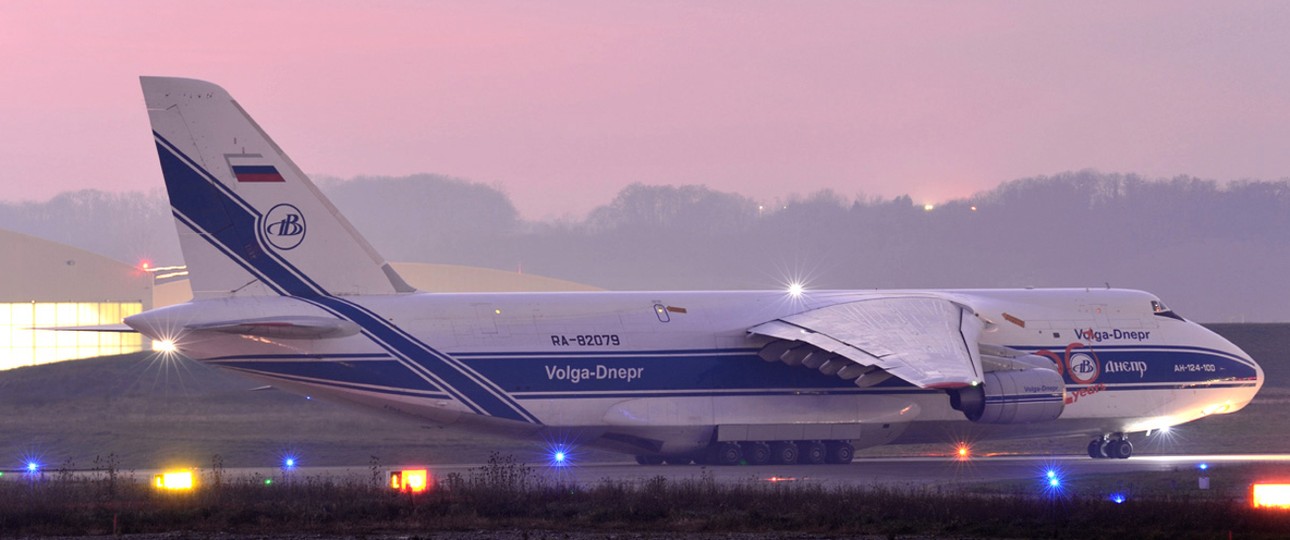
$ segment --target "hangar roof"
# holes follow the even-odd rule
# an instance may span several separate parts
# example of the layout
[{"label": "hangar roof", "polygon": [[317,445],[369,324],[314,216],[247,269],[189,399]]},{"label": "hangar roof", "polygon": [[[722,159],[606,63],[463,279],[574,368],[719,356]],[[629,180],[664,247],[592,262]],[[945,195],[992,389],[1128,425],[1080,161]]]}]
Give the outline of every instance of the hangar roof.
[{"label": "hangar roof", "polygon": [[72,302],[142,302],[146,310],[152,306],[152,279],[148,273],[129,265],[104,256],[55,242],[11,231],[0,230],[0,295],[0,302]]}]

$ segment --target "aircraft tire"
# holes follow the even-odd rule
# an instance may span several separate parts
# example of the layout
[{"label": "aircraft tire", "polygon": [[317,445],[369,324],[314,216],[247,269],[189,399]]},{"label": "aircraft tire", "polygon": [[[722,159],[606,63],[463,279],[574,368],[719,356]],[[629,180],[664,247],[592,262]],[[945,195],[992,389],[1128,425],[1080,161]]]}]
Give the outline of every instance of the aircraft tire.
[{"label": "aircraft tire", "polygon": [[715,445],[712,449],[712,454],[709,463],[719,465],[736,465],[740,463],[743,457],[742,449],[737,443],[729,442],[722,442]]},{"label": "aircraft tire", "polygon": [[824,444],[818,441],[802,441],[797,443],[799,453],[798,460],[804,464],[816,465],[825,463],[827,450]]},{"label": "aircraft tire", "polygon": [[1103,445],[1104,441],[1101,439],[1093,439],[1088,445],[1087,451],[1090,458],[1101,459],[1107,457],[1103,452]]},{"label": "aircraft tire", "polygon": [[664,460],[661,456],[651,455],[636,455],[635,458],[637,463],[641,465],[658,465],[662,464]]},{"label": "aircraft tire", "polygon": [[854,446],[847,442],[843,441],[834,441],[826,444],[827,451],[826,462],[833,464],[848,464],[852,462],[854,457]]},{"label": "aircraft tire", "polygon": [[766,465],[771,459],[771,449],[766,443],[760,442],[743,442],[741,446],[744,458],[749,465]]},{"label": "aircraft tire", "polygon": [[1107,451],[1108,457],[1119,459],[1126,459],[1132,456],[1133,450],[1132,444],[1126,439],[1118,439],[1110,442],[1107,447]]},{"label": "aircraft tire", "polygon": [[782,441],[774,443],[770,446],[771,454],[771,461],[777,464],[782,464],[789,465],[797,463],[799,458],[799,448],[797,444]]}]

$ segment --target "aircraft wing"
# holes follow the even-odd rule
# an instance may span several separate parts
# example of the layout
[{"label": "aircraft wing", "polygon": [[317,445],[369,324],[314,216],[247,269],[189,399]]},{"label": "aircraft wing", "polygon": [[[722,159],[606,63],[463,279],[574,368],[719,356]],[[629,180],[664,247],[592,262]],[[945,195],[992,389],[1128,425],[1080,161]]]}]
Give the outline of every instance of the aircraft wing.
[{"label": "aircraft wing", "polygon": [[767,361],[782,361],[790,365],[802,365],[855,381],[858,386],[871,386],[893,375],[921,388],[955,388],[979,384],[984,376],[977,341],[985,325],[969,306],[937,296],[889,296],[832,305],[780,318],[751,328],[748,333],[775,339],[758,353]]}]

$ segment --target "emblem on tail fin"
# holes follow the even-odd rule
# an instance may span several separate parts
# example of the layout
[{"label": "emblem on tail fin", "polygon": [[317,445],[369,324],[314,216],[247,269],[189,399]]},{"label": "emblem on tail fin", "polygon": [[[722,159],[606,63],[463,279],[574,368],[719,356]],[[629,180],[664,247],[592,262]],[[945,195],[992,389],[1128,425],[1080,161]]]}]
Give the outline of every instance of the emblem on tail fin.
[{"label": "emblem on tail fin", "polygon": [[306,223],[302,212],[293,205],[283,203],[273,207],[265,216],[263,231],[268,242],[279,250],[290,250],[300,245],[306,235]]}]

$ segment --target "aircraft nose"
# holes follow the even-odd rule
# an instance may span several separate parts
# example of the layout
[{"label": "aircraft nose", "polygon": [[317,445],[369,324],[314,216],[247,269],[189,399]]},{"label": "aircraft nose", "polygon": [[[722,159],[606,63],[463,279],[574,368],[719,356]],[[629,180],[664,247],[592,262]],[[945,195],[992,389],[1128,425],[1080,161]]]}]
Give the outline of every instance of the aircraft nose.
[{"label": "aircraft nose", "polygon": [[1225,337],[1219,337],[1223,345],[1220,349],[1238,359],[1243,363],[1253,368],[1253,378],[1255,383],[1253,387],[1246,387],[1245,391],[1240,392],[1239,399],[1230,410],[1224,412],[1233,412],[1242,408],[1249,403],[1262,388],[1265,378],[1264,370],[1253,357],[1240,347]]}]

